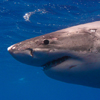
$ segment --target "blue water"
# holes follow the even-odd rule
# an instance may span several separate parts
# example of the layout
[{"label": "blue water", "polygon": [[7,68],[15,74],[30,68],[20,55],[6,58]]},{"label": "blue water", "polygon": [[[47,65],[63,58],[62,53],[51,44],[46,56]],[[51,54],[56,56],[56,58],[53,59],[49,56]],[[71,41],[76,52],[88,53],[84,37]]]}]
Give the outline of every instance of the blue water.
[{"label": "blue water", "polygon": [[7,52],[7,48],[11,45],[24,40],[27,39],[58,30],[69,27],[75,25],[83,23],[91,22],[100,20],[100,0],[35,0],[37,1],[31,0],[0,0],[0,100],[100,100],[100,89],[70,84],[65,83],[55,80],[52,79],[48,77],[43,73],[42,68],[38,68],[33,66],[29,66],[21,63],[17,61]]}]

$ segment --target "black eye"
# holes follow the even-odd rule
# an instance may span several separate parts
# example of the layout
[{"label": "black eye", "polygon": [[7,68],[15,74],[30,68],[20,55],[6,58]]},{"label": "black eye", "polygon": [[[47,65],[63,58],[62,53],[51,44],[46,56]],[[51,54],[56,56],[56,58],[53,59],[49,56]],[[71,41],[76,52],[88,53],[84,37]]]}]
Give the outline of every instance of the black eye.
[{"label": "black eye", "polygon": [[46,45],[49,44],[49,40],[44,40],[44,44]]}]

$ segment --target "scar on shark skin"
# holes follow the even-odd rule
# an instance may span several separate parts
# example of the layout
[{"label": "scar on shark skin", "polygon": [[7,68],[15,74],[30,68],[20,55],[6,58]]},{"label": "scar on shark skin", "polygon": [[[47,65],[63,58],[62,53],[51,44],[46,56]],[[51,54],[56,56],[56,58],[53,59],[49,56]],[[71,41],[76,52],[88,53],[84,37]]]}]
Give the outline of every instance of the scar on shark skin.
[{"label": "scar on shark skin", "polygon": [[69,70],[72,69],[72,68],[77,66],[78,65],[73,65],[69,67]]}]

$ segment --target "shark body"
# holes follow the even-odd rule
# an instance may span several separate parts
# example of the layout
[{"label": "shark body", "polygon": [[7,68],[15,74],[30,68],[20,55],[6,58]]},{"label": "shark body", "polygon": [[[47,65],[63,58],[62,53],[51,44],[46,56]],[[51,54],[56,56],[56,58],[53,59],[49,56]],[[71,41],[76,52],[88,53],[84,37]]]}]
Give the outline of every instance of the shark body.
[{"label": "shark body", "polygon": [[23,63],[30,65],[39,67],[43,67],[43,70],[46,75],[54,79],[68,83],[76,84],[81,85],[97,88],[100,88],[100,21],[95,21],[97,22],[93,22],[79,25],[71,27],[47,34],[33,38],[29,39],[13,45],[8,48],[8,50],[13,57],[17,60]]}]

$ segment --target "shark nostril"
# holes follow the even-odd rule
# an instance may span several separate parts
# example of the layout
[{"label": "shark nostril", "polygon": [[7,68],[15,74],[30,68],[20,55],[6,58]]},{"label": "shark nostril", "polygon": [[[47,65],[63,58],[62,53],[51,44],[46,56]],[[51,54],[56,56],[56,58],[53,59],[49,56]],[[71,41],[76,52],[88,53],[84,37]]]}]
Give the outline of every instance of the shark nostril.
[{"label": "shark nostril", "polygon": [[30,51],[30,54],[33,58],[33,50],[30,48],[25,49]]}]

